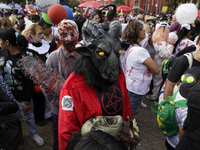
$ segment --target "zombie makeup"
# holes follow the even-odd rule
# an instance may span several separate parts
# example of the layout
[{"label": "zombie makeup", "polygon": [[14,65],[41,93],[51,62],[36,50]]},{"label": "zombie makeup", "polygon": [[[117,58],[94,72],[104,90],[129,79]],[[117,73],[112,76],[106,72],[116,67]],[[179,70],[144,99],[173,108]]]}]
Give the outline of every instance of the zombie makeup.
[{"label": "zombie makeup", "polygon": [[63,45],[68,51],[72,51],[74,49],[75,45],[76,42],[79,36],[79,33],[78,28],[75,22],[71,20],[65,20],[65,19],[61,21],[58,25],[58,32],[59,38],[61,41]]},{"label": "zombie makeup", "polygon": [[61,42],[65,49],[69,51],[70,53],[74,51],[75,46],[76,42],[76,40],[75,40],[71,42],[66,42],[65,40],[61,40]]},{"label": "zombie makeup", "polygon": [[91,118],[86,121],[83,125],[81,129],[82,136],[83,135],[91,131],[100,130],[111,135],[117,139],[118,139],[121,133],[122,126],[123,120],[121,116],[117,115],[115,116],[98,116],[95,118]]}]

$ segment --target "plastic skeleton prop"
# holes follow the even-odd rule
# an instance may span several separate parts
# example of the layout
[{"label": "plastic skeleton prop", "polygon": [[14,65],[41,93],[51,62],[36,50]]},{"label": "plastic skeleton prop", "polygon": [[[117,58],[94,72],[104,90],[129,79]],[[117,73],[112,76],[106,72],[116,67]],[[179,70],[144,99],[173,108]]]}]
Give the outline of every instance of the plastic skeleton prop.
[{"label": "plastic skeleton prop", "polygon": [[31,57],[25,56],[27,57],[23,57],[21,61],[23,69],[24,69],[25,73],[25,75],[30,77],[35,83],[42,86],[46,90],[50,92],[48,93],[54,94],[59,96],[60,91],[65,81],[62,77],[54,73],[52,69],[47,68],[39,59],[32,57]]}]

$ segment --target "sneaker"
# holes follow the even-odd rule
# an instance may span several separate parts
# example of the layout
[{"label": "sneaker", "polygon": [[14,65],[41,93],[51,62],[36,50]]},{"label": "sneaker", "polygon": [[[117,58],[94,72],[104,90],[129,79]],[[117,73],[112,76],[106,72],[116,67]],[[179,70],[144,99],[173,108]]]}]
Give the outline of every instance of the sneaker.
[{"label": "sneaker", "polygon": [[144,108],[146,108],[148,106],[142,102],[141,101],[141,105],[140,106]]},{"label": "sneaker", "polygon": [[37,145],[42,146],[44,145],[44,141],[38,134],[37,132],[36,134],[35,134],[32,136],[31,137],[36,143]]}]

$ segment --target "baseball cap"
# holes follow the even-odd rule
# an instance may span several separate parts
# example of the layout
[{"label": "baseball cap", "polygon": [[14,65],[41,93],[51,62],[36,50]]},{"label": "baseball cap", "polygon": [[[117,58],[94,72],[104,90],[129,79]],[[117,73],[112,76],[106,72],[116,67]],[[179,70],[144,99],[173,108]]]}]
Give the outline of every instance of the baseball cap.
[{"label": "baseball cap", "polygon": [[193,86],[197,84],[200,78],[200,67],[193,67],[191,68],[186,70],[184,74],[181,77],[182,84],[179,91],[181,95],[185,98],[187,98]]}]

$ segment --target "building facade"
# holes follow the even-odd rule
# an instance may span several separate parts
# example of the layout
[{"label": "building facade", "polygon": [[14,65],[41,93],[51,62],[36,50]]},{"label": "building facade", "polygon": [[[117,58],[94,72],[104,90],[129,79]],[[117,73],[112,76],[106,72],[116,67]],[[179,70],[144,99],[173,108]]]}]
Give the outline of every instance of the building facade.
[{"label": "building facade", "polygon": [[[166,14],[168,14],[172,13],[172,5],[170,4],[166,4],[165,5],[164,0],[123,0],[125,1],[125,5],[130,7],[131,8],[135,7],[139,7],[143,9],[145,12],[153,15],[158,14],[160,14],[160,11],[162,11],[163,6],[167,6],[168,8]],[[103,4],[101,5],[104,5],[114,3],[115,0],[95,0],[97,1],[101,3]],[[81,4],[87,1],[95,1],[93,0],[79,0],[80,4]],[[143,12],[142,10],[141,13]]]}]

